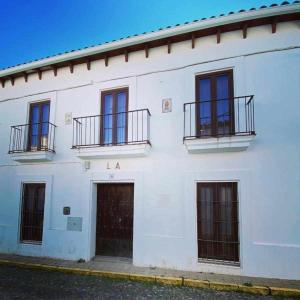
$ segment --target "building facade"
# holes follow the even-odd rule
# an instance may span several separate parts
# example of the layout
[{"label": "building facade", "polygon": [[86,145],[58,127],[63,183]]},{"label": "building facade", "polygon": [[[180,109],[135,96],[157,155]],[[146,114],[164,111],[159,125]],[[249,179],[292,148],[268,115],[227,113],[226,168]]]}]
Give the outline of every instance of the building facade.
[{"label": "building facade", "polygon": [[299,149],[300,108],[300,3],[295,3],[241,12],[194,22],[40,60],[0,71],[0,252],[75,260],[80,259],[91,260],[95,255],[129,257],[136,266],[152,266],[185,270],[292,279],[300,279],[300,162]]}]

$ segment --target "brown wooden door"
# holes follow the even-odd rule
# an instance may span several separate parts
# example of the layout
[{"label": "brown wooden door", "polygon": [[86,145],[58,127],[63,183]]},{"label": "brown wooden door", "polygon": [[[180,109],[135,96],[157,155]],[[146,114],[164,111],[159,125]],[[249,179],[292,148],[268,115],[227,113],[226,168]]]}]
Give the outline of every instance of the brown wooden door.
[{"label": "brown wooden door", "polygon": [[134,184],[128,183],[122,183],[118,184],[98,184],[97,189],[97,214],[96,237],[96,255],[127,257],[132,258],[133,236],[133,218]]}]

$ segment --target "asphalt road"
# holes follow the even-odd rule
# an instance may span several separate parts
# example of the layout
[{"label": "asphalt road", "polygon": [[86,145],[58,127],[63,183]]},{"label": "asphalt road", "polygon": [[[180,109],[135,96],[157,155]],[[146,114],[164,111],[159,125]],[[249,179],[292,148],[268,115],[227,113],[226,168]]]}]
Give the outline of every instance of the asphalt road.
[{"label": "asphalt road", "polygon": [[199,289],[184,287],[174,287],[170,286],[121,280],[112,280],[99,277],[69,274],[58,272],[25,269],[9,266],[0,266],[0,300],[9,299],[74,299],[169,299],[205,299],[207,300],[212,299],[225,300],[242,299],[246,300],[255,299],[266,300],[277,299],[284,299],[268,296],[259,296],[230,292],[222,292],[205,289]]}]

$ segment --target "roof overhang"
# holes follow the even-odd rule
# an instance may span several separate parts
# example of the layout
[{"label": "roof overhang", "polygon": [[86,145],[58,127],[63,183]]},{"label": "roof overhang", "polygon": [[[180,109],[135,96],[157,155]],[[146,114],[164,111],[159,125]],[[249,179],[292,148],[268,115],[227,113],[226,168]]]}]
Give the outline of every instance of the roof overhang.
[{"label": "roof overhang", "polygon": [[216,33],[216,29],[222,32],[241,29],[246,25],[250,27],[279,22],[294,20],[300,20],[300,4],[290,4],[256,10],[252,10],[194,22],[136,36],[131,37],[108,43],[47,58],[17,66],[5,69],[0,72],[0,79],[10,79],[14,78],[35,72],[40,72],[47,69],[63,67],[72,64],[76,64],[122,54],[126,49],[130,52],[140,50],[146,47],[151,48],[166,44],[168,41],[173,43],[183,40],[191,39],[191,34],[195,33],[195,38]]}]

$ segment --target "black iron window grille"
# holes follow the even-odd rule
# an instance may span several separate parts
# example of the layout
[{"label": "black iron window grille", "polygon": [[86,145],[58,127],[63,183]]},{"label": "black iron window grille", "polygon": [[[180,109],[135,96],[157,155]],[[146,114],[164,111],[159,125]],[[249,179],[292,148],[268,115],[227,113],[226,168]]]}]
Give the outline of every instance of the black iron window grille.
[{"label": "black iron window grille", "polygon": [[29,242],[40,243],[42,242],[43,230],[44,213],[45,191],[45,183],[31,183],[29,184],[23,184],[23,195],[22,202],[21,221],[20,240],[23,242]]},{"label": "black iron window grille", "polygon": [[197,225],[198,247],[198,258],[204,260],[209,260],[221,262],[227,262],[233,264],[239,264],[239,238],[238,203],[237,182],[204,182],[202,183],[197,183]]}]

